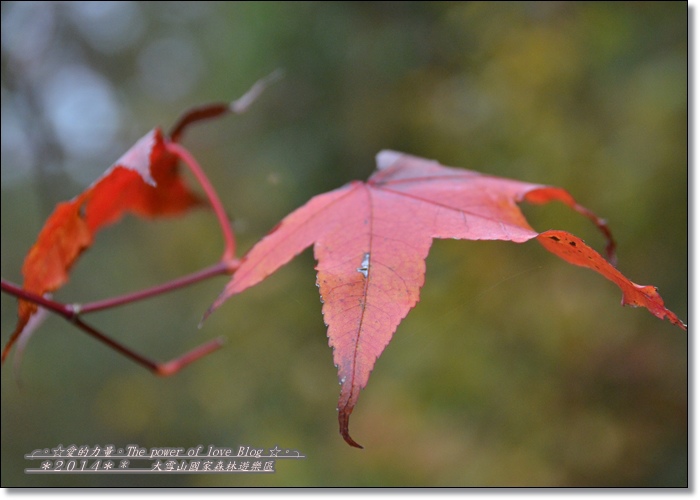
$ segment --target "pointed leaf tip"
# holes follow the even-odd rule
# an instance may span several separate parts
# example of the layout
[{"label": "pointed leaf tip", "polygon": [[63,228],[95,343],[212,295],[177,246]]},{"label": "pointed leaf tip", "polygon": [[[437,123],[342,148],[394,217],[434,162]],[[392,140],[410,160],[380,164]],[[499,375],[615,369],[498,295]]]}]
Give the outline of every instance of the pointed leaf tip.
[{"label": "pointed leaf tip", "polygon": [[686,325],[671,311],[665,307],[664,302],[657,290],[654,286],[639,285],[631,281],[606,260],[601,255],[579,238],[565,231],[549,230],[540,234],[537,239],[547,250],[572,264],[594,270],[617,285],[623,293],[622,306],[644,307],[659,319],[667,319],[673,324],[687,331]]},{"label": "pointed leaf tip", "polygon": [[339,421],[340,433],[343,438],[348,444],[352,446],[360,449],[364,449],[364,447],[358,443],[350,436],[349,431],[349,418],[353,408],[344,407],[343,409],[339,409]]}]

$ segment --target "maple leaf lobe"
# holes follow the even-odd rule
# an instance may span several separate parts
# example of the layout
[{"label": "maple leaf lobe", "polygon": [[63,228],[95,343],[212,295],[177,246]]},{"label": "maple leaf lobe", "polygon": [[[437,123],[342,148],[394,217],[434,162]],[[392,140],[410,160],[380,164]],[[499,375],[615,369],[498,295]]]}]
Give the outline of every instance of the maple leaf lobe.
[{"label": "maple leaf lobe", "polygon": [[660,319],[667,319],[673,324],[687,331],[686,325],[671,311],[667,309],[656,287],[639,285],[631,281],[582,240],[567,232],[554,230],[542,232],[538,237],[538,241],[548,250],[571,264],[592,269],[617,285],[623,293],[622,306],[644,307]]}]

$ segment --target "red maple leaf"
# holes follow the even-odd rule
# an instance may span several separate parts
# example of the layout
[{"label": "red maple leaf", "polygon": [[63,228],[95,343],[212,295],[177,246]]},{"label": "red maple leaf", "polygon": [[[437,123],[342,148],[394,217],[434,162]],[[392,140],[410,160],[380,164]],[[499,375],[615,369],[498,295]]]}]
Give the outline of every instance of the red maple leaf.
[{"label": "red maple leaf", "polygon": [[[160,129],[156,128],[148,133],[131,148],[92,185],[70,201],[59,203],[43,227],[35,243],[27,254],[22,268],[24,290],[40,295],[57,290],[68,281],[68,272],[80,254],[92,245],[96,233],[103,227],[118,221],[126,212],[146,217],[180,214],[200,202],[199,198],[189,190],[179,175],[178,157],[167,149],[168,140],[164,138]],[[18,323],[2,354],[3,362],[11,348],[37,309],[37,304],[20,299],[18,309]]]},{"label": "red maple leaf", "polygon": [[558,188],[495,177],[468,170],[445,167],[436,162],[391,151],[383,151],[377,156],[378,170],[365,182],[354,181],[338,189],[315,197],[285,218],[244,256],[240,266],[208,313],[221,305],[226,299],[260,282],[313,243],[318,285],[323,305],[322,310],[341,385],[338,407],[340,432],[348,444],[360,447],[349,435],[349,418],[376,362],[401,321],[418,301],[425,274],[425,263],[433,238],[507,240],[520,243],[536,238],[546,249],[571,263],[592,268],[619,286],[623,292],[623,304],[646,307],[659,318],[666,318],[685,330],[685,325],[665,307],[655,288],[636,285],[626,278],[594,250],[570,233],[559,231],[536,232],[530,227],[516,203],[524,201],[540,204],[558,200],[591,219],[608,237],[610,254],[614,246],[605,222],[577,203],[567,191]]},{"label": "red maple leaf", "polygon": [[[155,128],[138,141],[94,183],[83,192],[68,202],[60,203],[45,223],[36,242],[27,254],[21,270],[24,277],[23,290],[39,297],[56,290],[68,281],[68,272],[82,252],[92,245],[95,235],[102,227],[116,222],[127,213],[149,218],[179,214],[200,203],[201,199],[187,187],[179,173],[179,159],[186,163],[203,188],[221,225],[226,247],[222,261],[229,267],[235,264],[235,241],[223,208],[211,184],[192,156],[178,144],[185,130],[193,123],[218,117],[231,113],[243,113],[256,99],[266,87],[282,75],[279,70],[258,81],[240,98],[230,103],[213,103],[190,109],[183,114],[166,137],[159,128]],[[37,310],[37,304],[28,300],[19,300],[18,323],[2,353],[2,362]]]}]

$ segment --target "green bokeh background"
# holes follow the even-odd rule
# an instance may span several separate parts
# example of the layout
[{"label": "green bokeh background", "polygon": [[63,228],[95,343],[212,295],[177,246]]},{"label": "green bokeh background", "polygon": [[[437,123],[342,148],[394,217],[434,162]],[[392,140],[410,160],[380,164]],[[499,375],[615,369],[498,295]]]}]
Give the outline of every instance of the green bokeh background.
[{"label": "green bokeh background", "polygon": [[[75,196],[156,123],[168,126],[190,105],[237,98],[257,79],[280,67],[286,74],[246,114],[196,126],[183,141],[207,170],[234,221],[241,251],[245,251],[281,219],[312,196],[371,174],[377,151],[390,148],[487,173],[564,187],[585,205],[608,220],[619,245],[619,269],[637,283],[657,285],[669,308],[688,319],[687,6],[684,2],[618,3],[537,2],[513,3],[126,3],[109,7],[96,3],[2,3],[2,277],[20,283],[22,259],[56,202]],[[620,307],[620,290],[600,276],[557,259],[535,243],[435,241],[420,302],[402,323],[375,368],[351,420],[351,433],[366,449],[351,449],[338,435],[335,409],[339,388],[321,315],[311,254],[308,250],[265,282],[228,302],[197,331],[197,321],[226,284],[220,277],[182,291],[86,318],[93,324],[138,351],[163,361],[221,334],[229,339],[225,348],[171,378],[157,378],[57,318],[51,316],[27,345],[18,386],[11,360],[2,367],[2,486],[686,486],[688,481],[687,335],[643,310]],[[56,298],[70,303],[94,300],[160,283],[216,262],[223,245],[213,214],[202,210],[180,219],[149,222],[129,218],[101,233]],[[298,449],[309,458],[278,463],[275,475],[25,475],[25,452],[60,445],[218,446]],[[601,249],[602,239],[585,219],[555,205],[523,208],[535,229],[568,229]],[[2,337],[5,342],[14,328],[16,300],[2,294]]]}]

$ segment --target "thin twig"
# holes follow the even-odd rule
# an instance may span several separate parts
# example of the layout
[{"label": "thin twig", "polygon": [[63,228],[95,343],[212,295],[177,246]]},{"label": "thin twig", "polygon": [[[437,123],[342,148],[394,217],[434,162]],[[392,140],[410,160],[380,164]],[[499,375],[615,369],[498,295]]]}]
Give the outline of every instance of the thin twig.
[{"label": "thin twig", "polygon": [[[98,340],[159,376],[169,376],[176,373],[186,366],[223,346],[224,342],[223,336],[203,344],[172,360],[162,363],[154,361],[134,351],[96,329],[82,320],[79,316],[81,312],[78,307],[61,303],[24,290],[19,286],[6,280],[1,279],[2,291],[24,300],[30,301],[44,308],[61,316],[89,335]],[[207,269],[213,270],[218,266],[226,270],[225,263],[220,263]],[[202,272],[193,274],[206,274]],[[97,310],[94,306],[92,312]],[[210,271],[209,276],[214,275]],[[190,279],[190,283],[196,282]],[[225,272],[220,270],[219,273]]]},{"label": "thin twig", "polygon": [[228,262],[220,262],[195,272],[156,286],[135,292],[131,292],[123,295],[86,303],[65,304],[31,292],[12,282],[2,279],[2,291],[17,297],[34,303],[60,315],[70,320],[77,316],[100,311],[142,300],[155,296],[171,292],[218,275],[229,274],[238,267],[239,261],[235,259]]},{"label": "thin twig", "polygon": [[212,103],[199,106],[190,109],[183,113],[176,123],[170,130],[169,135],[171,142],[179,142],[183,133],[187,127],[192,124],[201,121],[216,118],[223,115],[231,113],[241,114],[246,111],[249,107],[270,84],[278,80],[282,77],[283,73],[282,69],[277,69],[267,76],[257,81],[245,94],[235,101],[228,103]]},{"label": "thin twig", "polygon": [[219,262],[213,265],[196,272],[181,277],[163,284],[146,289],[111,298],[101,300],[87,303],[80,305],[76,304],[71,306],[80,314],[86,314],[138,301],[155,296],[170,292],[196,283],[221,274],[229,274],[231,267],[231,263],[223,262]]},{"label": "thin twig", "polygon": [[224,343],[224,339],[220,337],[199,346],[175,359],[162,363],[156,362],[134,351],[102,333],[86,323],[81,319],[76,317],[72,321],[76,326],[98,340],[159,376],[169,376],[176,373],[186,366],[206,355],[222,347]]},{"label": "thin twig", "polygon": [[14,296],[34,303],[60,315],[68,319],[71,319],[73,315],[73,311],[70,310],[69,306],[25,290],[20,286],[2,278],[0,282],[2,291]]}]

